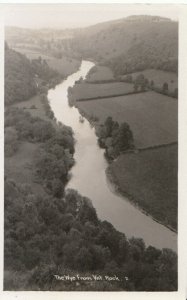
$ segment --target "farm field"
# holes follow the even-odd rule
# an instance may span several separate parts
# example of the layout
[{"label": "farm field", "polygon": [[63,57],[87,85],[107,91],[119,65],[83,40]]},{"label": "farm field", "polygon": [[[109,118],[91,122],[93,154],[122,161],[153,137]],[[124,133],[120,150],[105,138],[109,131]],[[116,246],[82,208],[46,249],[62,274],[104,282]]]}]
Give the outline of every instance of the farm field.
[{"label": "farm field", "polygon": [[174,91],[176,87],[177,89],[178,87],[178,75],[172,72],[168,72],[160,70],[152,69],[148,69],[146,70],[134,73],[131,74],[134,80],[138,74],[144,74],[145,78],[146,78],[150,81],[153,80],[156,87],[162,88],[163,84],[166,82],[168,83],[168,87],[169,91]]},{"label": "farm field", "polygon": [[102,83],[100,84],[92,84],[90,83],[85,82],[77,84],[73,87],[73,95],[76,99],[77,100],[82,99],[102,97],[106,96],[122,94],[133,92],[133,85],[129,83],[121,82]]},{"label": "farm field", "polygon": [[98,65],[96,65],[91,69],[86,78],[86,81],[89,82],[93,82],[106,81],[110,81],[114,80],[114,76],[113,73],[109,67]]},{"label": "farm field", "polygon": [[177,136],[178,132],[177,127],[177,101],[174,99],[151,91],[143,93],[123,96],[111,98],[95,100],[80,102],[76,101],[76,106],[88,117],[96,116],[99,120],[99,123],[103,123],[109,115],[110,116],[119,123],[126,122],[129,124],[134,136],[134,140],[136,148],[144,148],[162,144],[166,144],[177,141]]},{"label": "farm field", "polygon": [[166,225],[169,225],[176,229],[177,227],[177,145],[169,145],[167,146],[159,147],[154,149],[144,150],[136,154],[134,153],[123,154],[109,166],[109,172],[113,181],[118,188],[120,192],[130,196],[130,198],[148,213],[161,222]]},{"label": "farm field", "polygon": [[49,66],[51,68],[58,72],[65,77],[77,71],[80,65],[80,61],[72,58],[64,57],[61,59],[54,58],[54,57],[43,54],[41,52],[33,50],[21,48],[14,48],[14,50],[21,53],[22,54],[26,55],[27,58],[31,60],[40,57],[43,59],[45,59]]}]

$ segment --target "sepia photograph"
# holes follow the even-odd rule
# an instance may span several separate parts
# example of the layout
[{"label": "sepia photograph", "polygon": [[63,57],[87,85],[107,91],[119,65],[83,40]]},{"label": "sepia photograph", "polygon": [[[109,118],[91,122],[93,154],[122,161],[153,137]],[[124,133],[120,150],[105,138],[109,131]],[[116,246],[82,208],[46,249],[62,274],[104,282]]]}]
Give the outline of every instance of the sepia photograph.
[{"label": "sepia photograph", "polygon": [[179,37],[179,20],[178,7],[174,5],[109,4],[6,4],[4,10],[4,205],[3,291],[110,292],[178,292],[178,93]]}]

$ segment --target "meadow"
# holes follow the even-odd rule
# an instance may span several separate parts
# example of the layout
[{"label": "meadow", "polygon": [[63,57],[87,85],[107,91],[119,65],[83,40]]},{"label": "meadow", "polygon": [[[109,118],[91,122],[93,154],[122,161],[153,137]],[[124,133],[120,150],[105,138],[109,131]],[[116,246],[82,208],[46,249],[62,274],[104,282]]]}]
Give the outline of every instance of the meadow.
[{"label": "meadow", "polygon": [[112,180],[118,188],[121,193],[126,195],[137,204],[156,219],[162,223],[175,229],[177,229],[177,158],[177,144],[174,144],[147,150],[140,151],[139,153],[129,153],[121,155],[109,166],[109,173],[111,174]]},{"label": "meadow", "polygon": [[89,82],[112,81],[114,80],[114,76],[113,73],[109,67],[98,65],[96,65],[91,69],[86,78],[86,81]]},{"label": "meadow", "polygon": [[82,83],[76,84],[73,89],[73,94],[77,101],[85,99],[101,97],[109,97],[114,95],[118,95],[125,94],[133,92],[133,85],[129,83],[121,82],[115,82],[107,83],[95,84],[84,82]]},{"label": "meadow", "polygon": [[[163,88],[162,87],[165,82],[168,83],[168,88],[171,92],[175,90],[175,88],[178,88],[178,77],[176,73],[153,69],[148,69],[146,70],[134,73],[131,74],[134,80],[139,74],[144,74],[145,78],[146,78],[150,81],[153,80],[154,82],[154,86],[159,88]],[[122,78],[124,77],[126,76],[122,76]]]},{"label": "meadow", "polygon": [[177,117],[178,119],[177,110],[177,104],[176,100],[170,97],[159,94],[149,90],[148,92],[104,99],[80,102],[78,100],[75,105],[88,117],[96,116],[102,125],[108,116],[110,116],[116,121],[120,123],[127,122],[130,126],[133,133],[135,146],[138,148],[145,148],[162,144],[166,144],[177,141]]}]

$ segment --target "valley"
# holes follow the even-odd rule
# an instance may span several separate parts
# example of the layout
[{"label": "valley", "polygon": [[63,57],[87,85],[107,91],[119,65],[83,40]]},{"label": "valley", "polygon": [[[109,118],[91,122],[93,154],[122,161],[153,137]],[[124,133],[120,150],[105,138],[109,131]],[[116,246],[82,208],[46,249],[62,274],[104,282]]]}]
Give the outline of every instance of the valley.
[{"label": "valley", "polygon": [[[146,16],[132,16],[124,19],[103,23],[81,29],[49,30],[34,30],[6,28],[5,64],[5,212],[5,289],[44,290],[66,290],[161,291],[177,289],[177,239],[178,217],[178,181],[177,177],[178,163],[178,34],[178,23],[165,18]],[[65,282],[61,286],[48,274],[65,270],[71,275],[75,272],[88,277],[93,273],[113,276],[115,271],[121,282],[84,283],[69,285]],[[165,268],[163,274],[157,265],[162,263]],[[43,274],[42,280],[37,281],[37,272]],[[130,278],[130,282],[126,282],[122,274],[126,274]]]}]

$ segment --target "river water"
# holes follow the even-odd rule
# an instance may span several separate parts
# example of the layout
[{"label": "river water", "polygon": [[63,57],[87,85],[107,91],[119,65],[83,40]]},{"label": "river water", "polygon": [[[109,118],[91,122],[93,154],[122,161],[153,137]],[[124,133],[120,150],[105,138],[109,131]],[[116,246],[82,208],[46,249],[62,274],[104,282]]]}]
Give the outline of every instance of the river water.
[{"label": "river water", "polygon": [[160,248],[170,248],[177,252],[177,235],[166,227],[156,222],[150,217],[144,214],[129,202],[126,198],[118,196],[114,193],[111,185],[107,180],[105,172],[108,164],[104,156],[104,150],[98,146],[94,128],[92,128],[86,119],[82,124],[79,119],[80,115],[77,108],[69,106],[67,94],[68,88],[73,86],[80,77],[86,78],[85,77],[88,72],[94,65],[94,63],[87,61],[83,61],[79,70],[75,73],[71,75],[54,89],[49,90],[48,95],[49,102],[57,120],[68,126],[72,127],[76,141],[74,158],[76,163],[71,170],[71,178],[66,188],[72,188],[76,190],[81,194],[90,198],[97,212],[98,217],[102,220],[106,220],[113,224],[116,229],[124,233],[129,238],[133,236],[143,238],[146,245],[151,245]]}]

